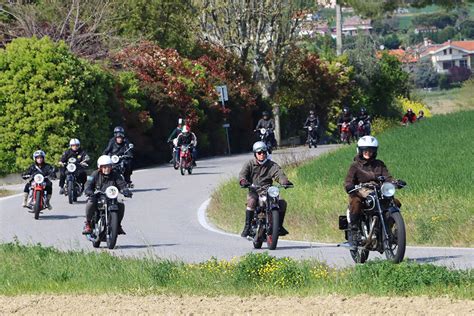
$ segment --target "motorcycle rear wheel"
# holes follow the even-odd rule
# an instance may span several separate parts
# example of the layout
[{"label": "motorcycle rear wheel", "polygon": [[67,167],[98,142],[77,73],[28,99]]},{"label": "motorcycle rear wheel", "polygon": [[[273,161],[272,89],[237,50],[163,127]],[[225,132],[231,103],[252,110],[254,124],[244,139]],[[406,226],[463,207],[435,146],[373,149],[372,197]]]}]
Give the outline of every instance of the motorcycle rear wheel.
[{"label": "motorcycle rear wheel", "polygon": [[34,208],[34,217],[37,221],[39,219],[39,215],[41,210],[42,196],[42,192],[36,192]]},{"label": "motorcycle rear wheel", "polygon": [[279,235],[280,225],[279,227],[280,222],[279,218],[280,214],[279,215],[279,210],[274,210],[272,211],[271,220],[268,222],[271,222],[271,233],[269,236],[267,233],[267,243],[270,250],[275,250],[277,246]]},{"label": "motorcycle rear wheel", "polygon": [[116,212],[110,212],[109,220],[107,230],[106,240],[108,249],[114,249],[117,241],[118,233],[119,222],[118,217],[118,213]]},{"label": "motorcycle rear wheel", "polygon": [[73,204],[74,200],[75,193],[74,186],[74,182],[70,180],[67,183],[67,188],[68,200],[69,204]]},{"label": "motorcycle rear wheel", "polygon": [[406,236],[405,225],[402,217],[399,212],[395,212],[390,214],[387,220],[387,232],[389,236],[389,243],[390,249],[385,250],[385,255],[387,259],[395,263],[399,263],[403,260],[406,247]]}]

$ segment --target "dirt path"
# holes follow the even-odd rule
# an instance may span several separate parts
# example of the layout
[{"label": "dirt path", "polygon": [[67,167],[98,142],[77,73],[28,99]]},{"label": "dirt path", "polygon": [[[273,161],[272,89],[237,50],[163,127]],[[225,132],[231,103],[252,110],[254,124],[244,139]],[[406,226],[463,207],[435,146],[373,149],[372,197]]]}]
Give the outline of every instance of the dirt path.
[{"label": "dirt path", "polygon": [[199,296],[170,296],[166,295],[152,296],[104,295],[97,296],[83,295],[62,295],[58,296],[48,295],[23,295],[10,297],[0,296],[0,314],[65,314],[69,315],[90,314],[115,314],[119,315],[126,314],[228,314],[258,314],[262,313],[283,315],[318,314],[328,315],[341,314],[392,314],[403,314],[414,315],[418,314],[441,315],[474,315],[474,301],[464,300],[454,300],[447,298],[414,297],[410,298],[376,298],[363,295],[349,298],[337,295],[305,297],[253,297],[243,298],[232,296],[221,296],[212,298]]}]

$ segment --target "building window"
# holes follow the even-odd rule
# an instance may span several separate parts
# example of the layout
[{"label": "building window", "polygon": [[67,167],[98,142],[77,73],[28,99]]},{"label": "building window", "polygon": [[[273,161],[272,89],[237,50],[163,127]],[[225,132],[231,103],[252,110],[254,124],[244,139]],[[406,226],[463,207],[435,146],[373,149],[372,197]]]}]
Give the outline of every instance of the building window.
[{"label": "building window", "polygon": [[443,51],[444,55],[447,55],[447,50],[445,48]]},{"label": "building window", "polygon": [[459,62],[459,66],[462,68],[468,68],[467,61],[468,60],[460,60]]},{"label": "building window", "polygon": [[449,54],[452,55],[452,48],[449,49]]},{"label": "building window", "polygon": [[446,61],[444,62],[443,63],[443,69],[446,70],[447,70],[453,67],[454,65],[453,66],[453,61]]}]

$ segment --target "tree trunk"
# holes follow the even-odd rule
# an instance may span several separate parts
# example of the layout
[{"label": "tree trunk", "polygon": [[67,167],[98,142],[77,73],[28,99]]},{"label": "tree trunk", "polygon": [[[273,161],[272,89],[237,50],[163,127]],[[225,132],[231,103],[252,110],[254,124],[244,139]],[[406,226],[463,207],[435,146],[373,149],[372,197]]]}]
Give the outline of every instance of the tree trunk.
[{"label": "tree trunk", "polygon": [[342,11],[341,6],[338,1],[336,4],[336,38],[337,52],[337,56],[343,55],[342,54]]}]

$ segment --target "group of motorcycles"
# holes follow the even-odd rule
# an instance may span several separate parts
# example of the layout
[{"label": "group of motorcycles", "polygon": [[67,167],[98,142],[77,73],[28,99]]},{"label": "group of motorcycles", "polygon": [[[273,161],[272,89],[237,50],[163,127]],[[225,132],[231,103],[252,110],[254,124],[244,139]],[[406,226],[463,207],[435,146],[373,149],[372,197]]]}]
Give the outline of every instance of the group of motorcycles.
[{"label": "group of motorcycles", "polygon": [[353,141],[357,141],[360,138],[364,136],[370,135],[371,128],[371,124],[369,119],[364,119],[366,120],[354,118],[351,121],[339,123],[337,124],[340,130],[340,142],[349,144]]},{"label": "group of motorcycles", "polygon": [[[93,192],[97,202],[97,212],[93,218],[92,226],[94,231],[85,237],[92,242],[94,247],[99,247],[101,242],[106,242],[109,249],[114,249],[117,239],[119,226],[118,215],[118,201],[119,189],[114,186],[109,186],[104,192],[100,191]],[[82,195],[84,188],[82,184],[78,179],[79,171],[88,167],[87,163],[80,162],[74,157],[68,159],[65,169],[66,179],[64,189],[64,193],[68,200],[69,204],[73,204]],[[38,173],[34,175],[30,184],[31,188],[29,197],[27,207],[33,210],[34,218],[39,219],[40,213],[47,208],[47,202],[48,195],[46,191],[46,179],[54,180],[52,176]],[[131,158],[127,153],[135,146],[130,143],[127,149],[122,155],[112,155],[113,169],[123,176],[126,160]],[[31,176],[24,176],[23,179],[28,180]],[[133,187],[132,183],[129,187]]]}]

